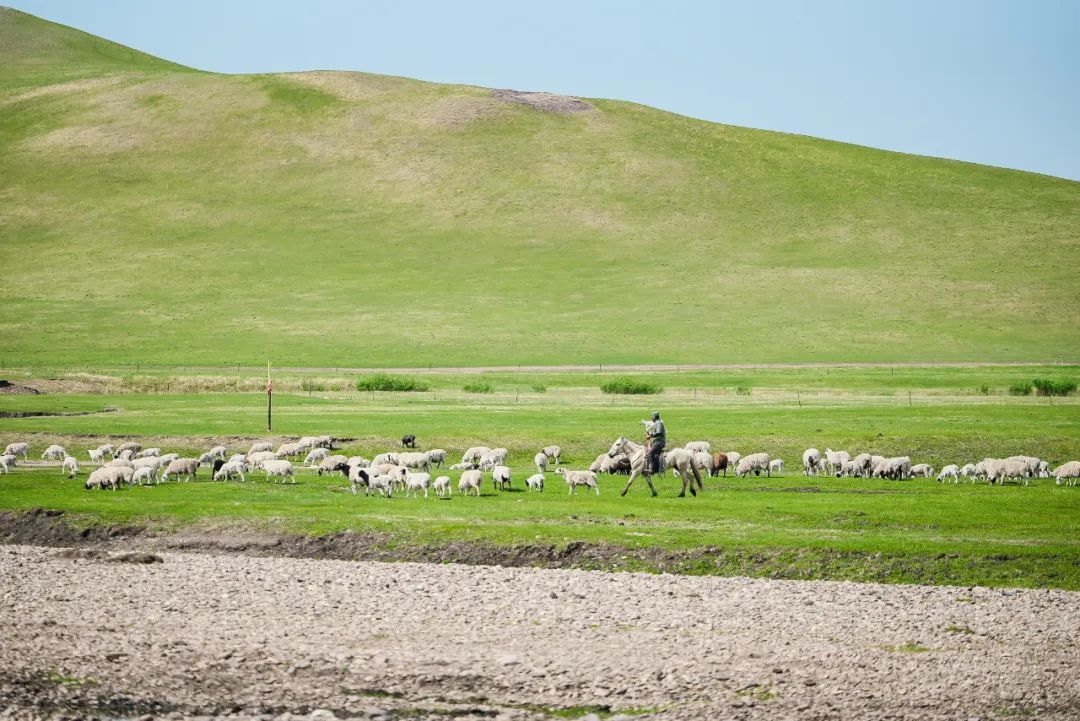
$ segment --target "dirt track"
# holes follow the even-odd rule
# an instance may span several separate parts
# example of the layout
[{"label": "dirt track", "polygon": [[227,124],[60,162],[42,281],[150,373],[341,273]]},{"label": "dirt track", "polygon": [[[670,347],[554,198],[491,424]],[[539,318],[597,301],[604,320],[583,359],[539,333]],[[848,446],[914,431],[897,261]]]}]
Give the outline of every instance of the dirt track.
[{"label": "dirt track", "polygon": [[649,718],[876,718],[916,719],[1033,717],[1074,720],[1080,712],[1080,686],[1076,666],[1080,643],[1080,594],[1057,591],[1017,591],[708,578],[448,565],[367,563],[199,554],[161,554],[164,563],[109,562],[104,551],[0,546],[0,705],[9,717],[82,714],[186,717],[203,714],[274,718],[288,712],[312,717],[545,719],[552,708],[659,709]]}]

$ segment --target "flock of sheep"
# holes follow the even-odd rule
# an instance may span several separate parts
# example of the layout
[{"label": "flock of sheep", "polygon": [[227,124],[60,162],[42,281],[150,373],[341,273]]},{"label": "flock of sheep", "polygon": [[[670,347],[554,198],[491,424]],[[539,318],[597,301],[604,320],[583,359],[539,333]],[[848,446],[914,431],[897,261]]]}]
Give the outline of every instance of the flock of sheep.
[{"label": "flock of sheep", "polygon": [[[366,495],[392,496],[395,491],[410,496],[433,492],[441,498],[451,495],[451,478],[445,474],[432,478],[432,471],[448,461],[448,452],[442,449],[381,452],[372,459],[334,454],[331,436],[307,436],[274,448],[270,442],[255,442],[246,453],[229,454],[226,446],[217,445],[198,457],[181,457],[176,453],[163,454],[160,448],[143,448],[140,443],[106,444],[86,451],[95,468],[85,481],[85,489],[116,489],[123,485],[151,485],[168,480],[194,480],[200,468],[208,465],[212,481],[246,480],[246,475],[260,470],[266,477],[295,482],[294,460],[322,475],[339,473],[348,480],[353,495],[362,487]],[[809,448],[802,455],[803,475],[900,479],[935,477],[935,468],[925,463],[913,464],[909,456],[890,457],[861,453],[853,456],[848,452]],[[1080,477],[1080,461],[1070,461],[1051,470],[1049,462],[1026,455],[999,459],[986,458],[977,463],[947,465],[936,474],[938,482],[985,481],[994,484],[1015,481],[1026,485],[1034,478],[1055,478],[1058,484],[1075,485]],[[712,476],[725,475],[730,468],[736,476],[784,474],[784,461],[762,452],[745,455],[732,451],[712,453],[709,441],[696,441],[666,452],[665,456],[690,453],[696,466]],[[449,466],[449,470],[460,471],[458,493],[479,495],[485,471],[489,472],[494,487],[502,491],[511,488],[512,472],[507,463],[508,449],[478,446],[467,449],[460,462]],[[628,455],[609,452],[599,455],[587,470],[554,469],[567,485],[569,495],[582,486],[599,494],[598,474],[630,474],[632,461]],[[532,459],[537,471],[525,480],[526,490],[543,492],[546,471],[561,462],[562,450],[557,444],[542,448]],[[61,461],[61,472],[72,479],[80,473],[79,461],[59,445],[49,445],[40,458]],[[29,443],[9,443],[0,457],[0,472],[9,473],[21,457],[28,460]],[[415,448],[415,438],[402,438],[403,448]]]}]

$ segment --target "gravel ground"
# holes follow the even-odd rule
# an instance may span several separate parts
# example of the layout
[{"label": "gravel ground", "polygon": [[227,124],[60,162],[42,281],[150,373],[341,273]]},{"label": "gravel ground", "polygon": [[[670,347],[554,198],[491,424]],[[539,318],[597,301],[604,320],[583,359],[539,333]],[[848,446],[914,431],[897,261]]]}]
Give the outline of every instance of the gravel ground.
[{"label": "gravel ground", "polygon": [[98,717],[371,718],[543,719],[561,711],[586,718],[741,719],[939,719],[1002,718],[1077,719],[1080,715],[1080,593],[874,585],[399,563],[392,564],[179,553],[122,557],[103,551],[0,546],[0,709],[0,718]]}]

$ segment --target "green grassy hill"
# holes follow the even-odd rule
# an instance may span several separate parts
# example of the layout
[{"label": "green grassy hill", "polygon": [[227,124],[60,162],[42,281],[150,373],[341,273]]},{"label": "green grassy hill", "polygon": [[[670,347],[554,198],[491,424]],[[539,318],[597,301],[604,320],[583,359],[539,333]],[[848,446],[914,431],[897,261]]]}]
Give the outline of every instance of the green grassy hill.
[{"label": "green grassy hill", "polygon": [[1075,281],[1080,233],[1080,184],[1056,178],[709,123],[625,102],[593,99],[591,111],[561,114],[503,101],[487,89],[346,72],[232,76],[194,71],[19,12],[1,9],[0,25],[0,259],[5,271],[0,297],[4,363],[94,364],[122,361],[171,364],[273,361],[294,366],[561,363],[1075,359],[1080,353],[1080,298]]}]

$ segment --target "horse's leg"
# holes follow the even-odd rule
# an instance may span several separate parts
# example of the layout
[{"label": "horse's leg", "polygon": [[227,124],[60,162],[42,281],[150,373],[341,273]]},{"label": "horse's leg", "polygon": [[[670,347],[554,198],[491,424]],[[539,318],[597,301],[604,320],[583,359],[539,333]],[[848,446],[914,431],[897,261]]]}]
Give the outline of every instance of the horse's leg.
[{"label": "horse's leg", "polygon": [[[641,466],[633,466],[630,475],[626,484],[621,492],[621,497],[626,495],[635,479],[641,474],[642,468]],[[650,488],[651,486],[651,480],[650,483]]]},{"label": "horse's leg", "polygon": [[646,474],[645,479],[650,489],[652,496],[655,497],[658,495],[657,491],[653,483],[651,478],[651,474]]},{"label": "horse's leg", "polygon": [[696,461],[691,460],[691,466],[692,470],[697,482],[698,489],[703,491],[703,487],[702,478],[700,473],[699,468]]}]

